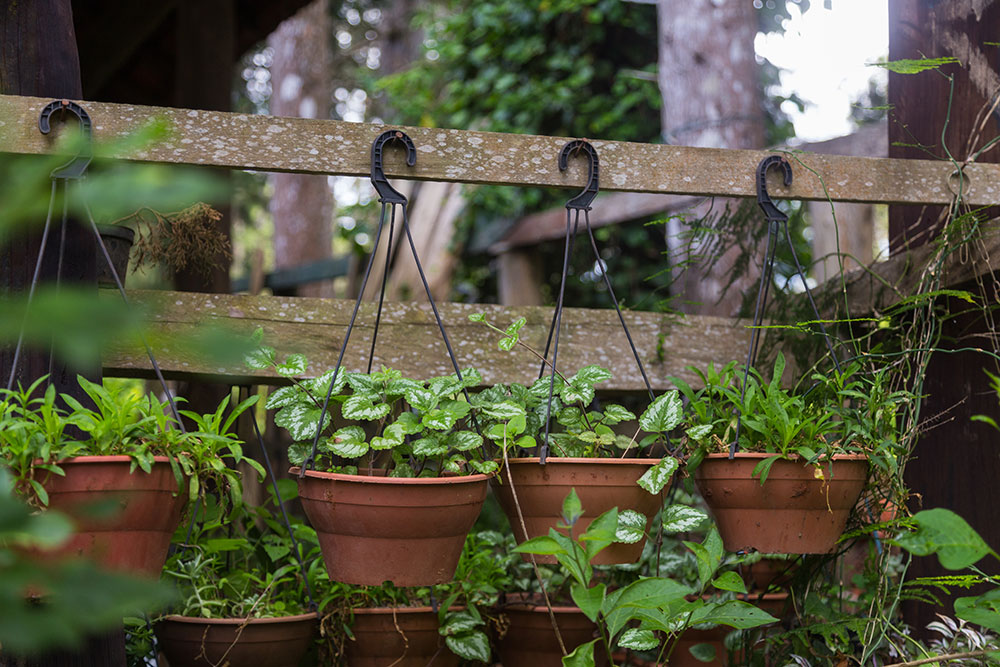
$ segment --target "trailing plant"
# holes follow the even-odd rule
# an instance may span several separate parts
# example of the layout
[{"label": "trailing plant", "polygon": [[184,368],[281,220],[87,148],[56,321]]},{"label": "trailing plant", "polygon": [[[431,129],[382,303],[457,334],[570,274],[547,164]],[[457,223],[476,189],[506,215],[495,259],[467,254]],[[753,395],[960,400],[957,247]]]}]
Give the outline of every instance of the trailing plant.
[{"label": "trailing plant", "polygon": [[491,653],[487,630],[497,620],[493,611],[500,593],[510,587],[510,577],[490,549],[498,537],[494,532],[468,534],[454,578],[449,582],[432,587],[402,588],[387,582],[381,586],[356,586],[327,580],[319,583],[322,591],[319,606],[324,629],[342,656],[346,642],[355,640],[351,627],[354,621],[353,610],[360,608],[387,607],[433,607],[438,615],[440,632],[448,649],[463,659],[488,663]]},{"label": "trailing plant", "polygon": [[778,353],[770,381],[765,381],[756,369],[751,368],[747,375],[745,391],[740,392],[744,369],[733,361],[718,369],[710,363],[705,371],[691,368],[699,377],[702,387],[696,391],[680,378],[670,378],[687,400],[683,443],[689,455],[688,468],[695,469],[708,453],[726,452],[737,437],[740,451],[773,454],[759,463],[753,472],[764,482],[773,463],[781,459],[798,459],[817,466],[837,454],[864,454],[876,468],[889,475],[898,473],[898,458],[903,454],[897,416],[901,408],[911,397],[906,391],[889,391],[886,371],[863,376],[857,363],[851,365],[842,373],[812,374],[813,386],[803,392],[785,389],[781,383],[785,365],[784,356]]},{"label": "trailing plant", "polygon": [[598,624],[601,636],[574,649],[562,662],[568,667],[594,666],[594,647],[600,644],[613,664],[612,651],[616,648],[657,652],[657,663],[667,661],[680,634],[690,626],[711,623],[746,629],[777,621],[774,617],[746,602],[739,600],[706,600],[699,596],[711,586],[720,590],[746,593],[742,580],[732,571],[716,576],[723,557],[722,541],[715,530],[710,531],[702,543],[684,542],[698,559],[698,586],[689,586],[665,577],[642,578],[613,592],[603,583],[594,581],[593,557],[616,540],[620,525],[617,509],[613,509],[596,518],[582,534],[574,535],[573,528],[584,512],[579,499],[573,490],[564,501],[562,511],[563,526],[550,529],[549,535],[532,538],[514,549],[522,553],[553,555],[572,580],[570,593],[575,603],[588,618]]},{"label": "trailing plant", "polygon": [[[483,382],[481,374],[474,369],[421,381],[403,377],[402,372],[387,368],[369,373],[350,373],[342,370],[334,380],[332,369],[316,378],[303,378],[308,364],[305,355],[292,354],[279,364],[274,348],[261,345],[255,353],[247,357],[247,365],[257,369],[271,368],[293,383],[289,386],[278,389],[269,396],[265,407],[275,410],[275,423],[289,432],[294,443],[289,447],[289,460],[294,465],[304,465],[311,452],[317,429],[324,430],[317,449],[316,470],[357,474],[360,467],[383,470],[389,477],[421,477],[454,474],[491,473],[498,469],[495,461],[483,458],[483,438],[477,431],[477,405],[464,400],[464,391]],[[331,429],[333,411],[356,424]],[[323,407],[328,391],[330,395],[329,409],[324,412]],[[259,344],[263,333],[259,328],[253,337]]]},{"label": "trailing plant", "polygon": [[44,485],[48,475],[65,475],[59,463],[71,457],[89,455],[106,456],[123,455],[131,458],[131,469],[150,473],[156,456],[167,457],[181,489],[185,486],[191,500],[200,496],[207,485],[226,493],[233,505],[239,505],[242,492],[241,474],[232,466],[244,462],[262,475],[264,470],[254,461],[243,456],[241,442],[232,430],[237,417],[257,401],[255,395],[228,410],[229,397],[224,398],[214,413],[202,415],[189,411],[180,411],[195,423],[195,430],[182,432],[171,415],[168,405],[151,394],[136,393],[120,385],[103,386],[79,377],[77,381],[95,407],[87,407],[70,395],[58,396],[52,384],[40,392],[47,379],[44,375],[28,387],[11,390],[0,389],[0,438],[4,443],[0,459],[11,471],[18,491],[31,503],[38,506],[48,505],[48,497]]}]

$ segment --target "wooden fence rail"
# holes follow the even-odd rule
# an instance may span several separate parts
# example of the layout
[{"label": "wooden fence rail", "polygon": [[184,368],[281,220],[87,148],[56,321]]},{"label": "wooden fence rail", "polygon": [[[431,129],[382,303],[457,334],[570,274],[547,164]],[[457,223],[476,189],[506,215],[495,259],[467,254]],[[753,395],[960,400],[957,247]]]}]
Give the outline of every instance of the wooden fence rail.
[{"label": "wooden fence rail", "polygon": [[[228,364],[196,356],[191,336],[207,321],[223,326],[234,336],[249,336],[259,325],[265,332],[265,343],[277,348],[280,357],[293,352],[305,353],[310,362],[308,373],[313,376],[335,366],[354,302],[336,299],[208,294],[131,290],[129,300],[152,315],[150,341],[158,362],[168,378],[207,378],[229,382],[285,383],[276,373],[250,371],[238,359]],[[626,312],[626,318],[654,390],[670,388],[667,378],[673,374],[695,384],[697,379],[684,367],[690,364],[700,368],[743,355],[751,332],[746,321],[704,316],[673,317],[654,313]],[[478,367],[487,383],[510,382],[531,383],[538,375],[538,362],[522,348],[507,353],[497,349],[498,336],[483,324],[469,321],[468,314],[484,311],[490,321],[503,328],[519,315],[528,319],[520,337],[541,353],[553,311],[543,307],[505,308],[500,306],[441,303],[439,309],[461,367]],[[644,384],[614,311],[566,308],[563,315],[559,357],[560,368],[570,374],[585,364],[599,364],[614,372],[614,379],[600,386],[611,391],[643,390]],[[388,302],[382,316],[373,368],[383,363],[412,377],[426,377],[453,372],[429,304]],[[103,356],[106,375],[152,378],[152,370],[141,345],[117,340]],[[374,304],[364,304],[344,359],[347,370],[363,372],[371,342]],[[118,298],[117,293],[107,290],[106,298]]]},{"label": "wooden fence rail", "polygon": [[[166,141],[137,152],[109,156],[122,159],[283,172],[299,172],[362,176],[370,174],[370,143],[386,127],[378,125],[84,101],[98,141],[130,135],[153,118],[165,118],[173,128],[173,135]],[[585,181],[582,160],[575,160],[565,174],[557,169],[557,155],[568,138],[409,127],[403,128],[415,142],[419,156],[415,168],[405,167],[400,151],[387,151],[385,170],[389,176],[422,180],[544,187],[582,187]],[[700,148],[594,140],[601,162],[601,190],[740,197],[755,196],[755,165],[770,152]],[[777,175],[769,190],[775,198],[918,204],[947,204],[958,181],[950,162],[791,153],[796,180],[789,189],[779,185]],[[53,137],[39,134],[36,118],[48,99],[0,95],[0,152],[36,154],[52,151]],[[971,164],[966,167],[965,201],[972,205],[991,205],[1000,199],[1000,164]]]}]

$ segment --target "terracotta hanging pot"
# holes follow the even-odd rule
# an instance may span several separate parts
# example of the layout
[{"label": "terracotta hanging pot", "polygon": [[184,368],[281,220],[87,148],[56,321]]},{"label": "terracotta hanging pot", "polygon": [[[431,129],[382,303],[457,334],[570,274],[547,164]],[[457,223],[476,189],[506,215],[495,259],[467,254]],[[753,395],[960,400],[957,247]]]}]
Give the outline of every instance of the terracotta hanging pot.
[{"label": "terracotta hanging pot", "polygon": [[156,623],[155,632],[161,648],[171,667],[206,667],[220,665],[252,665],[256,667],[297,667],[310,646],[318,628],[318,621],[315,612],[287,617],[240,619],[209,619],[179,616],[167,616]]},{"label": "terracotta hanging pot", "polygon": [[[379,585],[388,580],[399,586],[427,586],[449,581],[454,575],[467,534],[478,517],[487,492],[489,474],[430,478],[400,478],[307,471],[305,477],[298,480],[300,498],[307,517],[316,531],[331,580],[358,585]],[[292,468],[290,473],[298,475],[298,468]]]},{"label": "terracotta hanging pot", "polygon": [[773,463],[764,485],[751,474],[758,462],[773,455],[761,453],[738,453],[731,461],[726,453],[708,454],[695,473],[696,484],[714,516],[727,551],[756,550],[760,552],[801,554],[830,552],[843,532],[848,518],[866,483],[869,463],[864,455],[836,455],[832,463],[821,463],[823,478],[817,477],[817,467],[796,461],[780,460]]},{"label": "terracotta hanging pot", "polygon": [[[502,665],[506,667],[561,667],[563,654],[554,630],[548,609],[538,596],[516,595],[507,594],[508,603],[502,607],[501,612],[506,619],[506,632],[497,643]],[[574,606],[552,606],[564,645],[569,653],[578,646],[591,641],[597,636],[597,626],[585,616],[579,608]],[[608,665],[602,646],[597,646],[594,653],[597,665]]]},{"label": "terracotta hanging pot", "polygon": [[[543,466],[537,457],[509,459],[511,477],[501,462],[500,480],[494,480],[494,490],[520,544],[525,538],[511,491],[511,482],[523,515],[528,537],[547,535],[550,528],[561,522],[562,502],[574,487],[585,513],[574,529],[575,535],[583,532],[595,518],[614,507],[639,511],[649,519],[660,509],[661,496],[651,494],[636,484],[637,480],[660,459],[605,459],[549,457]],[[639,560],[645,543],[645,539],[633,544],[615,543],[600,552],[592,562],[596,564],[634,563]],[[555,563],[555,556],[535,556],[536,562]]]},{"label": "terracotta hanging pot", "polygon": [[355,639],[347,642],[345,649],[347,665],[354,667],[457,667],[460,659],[446,647],[444,639],[439,632],[438,614],[429,607],[410,608],[369,608],[355,609],[352,629]]},{"label": "terracotta hanging pot", "polygon": [[41,480],[49,496],[49,508],[65,513],[74,521],[76,531],[66,545],[57,551],[60,556],[87,557],[109,569],[158,578],[166,558],[171,538],[178,524],[187,498],[186,489],[180,489],[167,457],[156,457],[150,474],[138,469],[130,473],[131,459],[127,456],[80,456],[59,462],[66,476],[47,474]]}]

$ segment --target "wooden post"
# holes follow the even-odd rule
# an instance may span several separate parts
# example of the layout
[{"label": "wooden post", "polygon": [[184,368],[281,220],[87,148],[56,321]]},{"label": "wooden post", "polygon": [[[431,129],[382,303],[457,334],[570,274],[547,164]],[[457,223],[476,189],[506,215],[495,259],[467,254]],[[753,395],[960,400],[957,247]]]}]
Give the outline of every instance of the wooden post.
[{"label": "wooden post", "polygon": [[[33,2],[8,3],[0,17],[0,93],[78,99],[83,96],[71,5],[70,0],[37,0]],[[92,665],[124,666],[126,661],[123,629],[119,628],[108,633],[88,638],[82,651],[54,652],[26,659],[0,655],[0,667],[80,667]],[[5,239],[0,250],[0,291],[6,295],[24,295],[30,286],[41,239],[40,229],[33,229],[31,233]],[[69,219],[67,225],[61,278],[65,282],[91,285],[96,291],[96,260],[95,243],[90,227]],[[94,382],[101,379],[100,362],[90,369],[71,369],[57,361],[53,366],[51,379],[57,390],[87,400],[76,381],[77,372],[81,372]],[[24,350],[17,378],[27,384],[49,371],[49,351],[41,349]],[[42,280],[53,281],[58,269],[59,222],[56,218],[50,233],[41,274]],[[13,350],[4,348],[0,353],[0,377],[5,385],[12,368]]]},{"label": "wooden post", "polygon": [[[992,105],[1000,91],[1000,80],[993,66],[997,56],[997,46],[989,44],[1000,31],[1000,1],[954,0],[944,3],[921,0],[890,0],[890,59],[954,56],[961,62],[941,68],[954,78],[953,90],[948,80],[935,72],[912,75],[889,75],[889,103],[893,110],[889,133],[890,157],[927,157],[921,150],[893,143],[922,144],[939,157],[946,156],[940,133],[947,122],[944,143],[959,164],[1000,131]],[[906,483],[916,494],[913,509],[947,507],[964,517],[994,549],[1000,547],[1000,523],[995,520],[996,507],[1000,506],[1000,489],[995,482],[1000,473],[1000,460],[996,455],[996,434],[984,425],[970,421],[972,414],[997,414],[997,396],[990,391],[984,369],[998,371],[996,363],[983,354],[966,352],[933,356],[924,381],[925,402],[922,418],[929,421],[906,471]],[[942,207],[890,207],[890,245],[893,254],[928,242],[939,233],[946,218]],[[982,318],[975,314],[947,323],[944,333],[944,346],[964,347],[970,338],[981,341],[988,330]],[[904,606],[905,619],[921,634],[937,612],[954,615],[949,602],[941,610],[919,602]],[[934,558],[916,558],[908,573],[913,577],[944,574]],[[995,149],[976,158],[980,162],[998,162]],[[976,291],[975,284],[952,286]],[[973,346],[988,345],[988,339]]]}]

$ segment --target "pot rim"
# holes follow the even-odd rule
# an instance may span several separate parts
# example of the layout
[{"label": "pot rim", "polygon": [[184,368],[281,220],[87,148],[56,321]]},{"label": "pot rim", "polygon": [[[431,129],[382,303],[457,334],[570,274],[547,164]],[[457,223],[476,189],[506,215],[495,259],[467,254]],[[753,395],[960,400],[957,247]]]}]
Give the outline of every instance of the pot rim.
[{"label": "pot rim", "polygon": [[[774,453],[758,452],[747,452],[737,451],[734,458],[755,459],[761,459],[773,457],[778,455]],[[833,461],[868,461],[868,456],[861,454],[835,454],[831,457]],[[725,452],[708,453],[702,461],[712,460],[729,459],[729,454]],[[795,462],[802,457],[796,455],[790,459],[782,459],[791,462]],[[831,459],[821,459],[821,462],[827,462]]]},{"label": "pot rim", "polygon": [[[366,484],[397,485],[408,486],[412,485],[422,486],[448,485],[484,482],[495,476],[496,472],[485,474],[478,473],[472,475],[448,477],[435,477],[403,478],[379,476],[357,475],[342,473],[333,473],[310,470],[306,470],[305,476],[313,479]],[[289,473],[298,476],[300,469],[297,465],[289,469]]]},{"label": "pot rim", "polygon": [[[54,461],[55,465],[60,465],[68,463],[75,464],[126,463],[132,463],[133,457],[126,455],[82,455],[80,456],[70,457]],[[154,463],[169,463],[171,457],[158,455],[153,457]]]},{"label": "pot rim", "polygon": [[206,618],[177,615],[169,615],[157,620],[157,623],[165,621],[188,624],[229,625],[258,624],[263,625],[290,622],[299,622],[309,620],[318,620],[318,612],[309,612],[309,613],[286,616],[253,618]]},{"label": "pot rim", "polygon": [[[397,614],[437,613],[431,606],[419,606],[417,607],[360,607],[352,610],[353,615],[388,615],[394,612]],[[467,608],[463,606],[452,606],[447,609],[450,611],[460,611]]]},{"label": "pot rim", "polygon": [[[663,459],[657,458],[600,458],[594,457],[590,458],[580,457],[562,457],[548,456],[545,465],[554,464],[554,465],[585,464],[636,465],[652,466],[658,463]],[[507,459],[510,464],[540,464],[540,457],[516,457]]]}]

